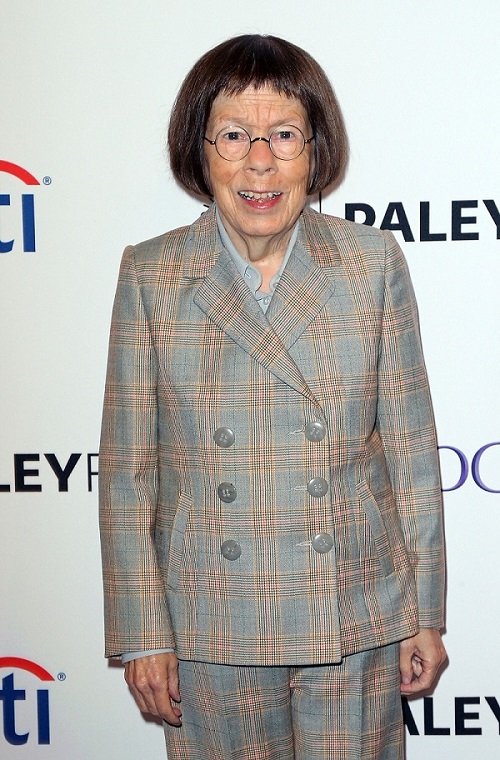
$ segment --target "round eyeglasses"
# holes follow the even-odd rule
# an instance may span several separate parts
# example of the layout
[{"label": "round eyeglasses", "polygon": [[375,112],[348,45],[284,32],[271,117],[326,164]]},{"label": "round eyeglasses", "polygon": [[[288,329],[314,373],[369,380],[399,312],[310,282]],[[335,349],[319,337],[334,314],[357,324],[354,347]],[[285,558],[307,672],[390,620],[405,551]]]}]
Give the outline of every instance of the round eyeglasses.
[{"label": "round eyeglasses", "polygon": [[258,141],[267,142],[271,151],[276,158],[287,161],[295,159],[303,152],[305,145],[310,143],[314,139],[314,135],[307,140],[299,128],[291,125],[283,125],[274,129],[268,137],[259,137],[251,138],[249,133],[244,128],[237,126],[228,126],[221,129],[217,134],[214,140],[204,137],[209,144],[215,146],[217,151],[222,158],[229,161],[237,161],[246,157],[250,151],[253,144]]}]

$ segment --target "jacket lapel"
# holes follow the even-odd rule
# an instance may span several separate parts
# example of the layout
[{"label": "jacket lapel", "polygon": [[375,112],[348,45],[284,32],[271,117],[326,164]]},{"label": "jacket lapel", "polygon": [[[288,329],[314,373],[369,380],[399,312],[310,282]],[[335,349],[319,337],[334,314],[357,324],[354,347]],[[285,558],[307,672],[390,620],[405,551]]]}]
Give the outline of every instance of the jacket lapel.
[{"label": "jacket lapel", "polygon": [[[267,316],[277,334],[287,350],[292,346],[334,295],[334,282],[331,259],[328,261],[329,269],[321,265],[321,261],[316,260],[315,251],[311,246],[305,228],[304,219],[305,211],[301,220],[301,229],[293,253],[288,262],[273,295]],[[332,240],[329,244],[330,257],[332,253]]]},{"label": "jacket lapel", "polygon": [[193,299],[202,312],[238,345],[275,376],[317,404],[315,397],[297,366],[288,353],[283,341],[262,311],[239,274],[230,256],[222,247],[218,237],[214,209],[210,209],[191,229],[186,256],[186,279],[192,284],[195,279],[200,282]]}]

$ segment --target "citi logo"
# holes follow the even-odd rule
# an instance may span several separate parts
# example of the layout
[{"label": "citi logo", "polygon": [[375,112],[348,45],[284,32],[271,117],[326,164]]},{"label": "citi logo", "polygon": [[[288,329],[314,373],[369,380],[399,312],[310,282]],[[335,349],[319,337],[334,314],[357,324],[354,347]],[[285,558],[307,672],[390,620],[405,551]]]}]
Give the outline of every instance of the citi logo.
[{"label": "citi logo", "polygon": [[[39,682],[46,683],[55,681],[53,676],[43,667],[30,660],[17,657],[0,657],[0,669],[11,671],[1,679],[0,700],[2,704],[3,722],[3,736],[9,744],[17,746],[36,742],[40,745],[50,745],[49,689],[37,687]],[[36,740],[33,731],[26,730],[28,725],[36,725]],[[64,674],[59,674],[59,680],[64,680]],[[29,685],[28,689],[19,687]]]},{"label": "citi logo", "polygon": [[[33,192],[22,192],[25,188],[40,186],[39,180],[30,172],[18,165],[4,160],[0,160],[0,175],[7,175],[0,177],[15,189],[10,193],[0,193],[0,254],[9,254],[16,248],[25,253],[36,253],[35,202],[35,196]],[[43,177],[43,184],[51,184],[51,177]],[[15,180],[19,181],[25,186],[19,193],[18,184]]]}]

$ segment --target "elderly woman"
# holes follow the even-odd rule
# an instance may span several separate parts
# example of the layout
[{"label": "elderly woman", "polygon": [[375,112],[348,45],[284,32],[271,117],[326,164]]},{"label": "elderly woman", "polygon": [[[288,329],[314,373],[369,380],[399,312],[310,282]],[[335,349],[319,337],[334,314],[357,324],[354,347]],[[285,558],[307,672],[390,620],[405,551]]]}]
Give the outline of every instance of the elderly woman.
[{"label": "elderly woman", "polygon": [[273,36],[246,35],[226,41],[203,56],[188,74],[175,103],[169,129],[170,160],[175,177],[189,191],[212,199],[210,207],[195,223],[125,250],[113,312],[100,461],[100,494],[108,656],[122,656],[126,663],[126,680],[141,710],[163,718],[169,760],[333,758],[399,760],[404,755],[400,693],[413,694],[430,687],[445,656],[439,632],[443,624],[443,544],[440,486],[434,425],[412,288],[403,256],[391,234],[320,214],[306,207],[309,196],[340,180],[346,165],[347,142],[340,108],[323,70],[304,50]]}]

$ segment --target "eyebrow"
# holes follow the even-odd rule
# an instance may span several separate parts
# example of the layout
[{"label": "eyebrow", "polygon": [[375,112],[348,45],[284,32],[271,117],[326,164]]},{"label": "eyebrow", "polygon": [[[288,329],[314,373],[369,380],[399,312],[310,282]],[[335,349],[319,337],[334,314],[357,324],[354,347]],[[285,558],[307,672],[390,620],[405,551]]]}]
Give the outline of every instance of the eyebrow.
[{"label": "eyebrow", "polygon": [[[256,125],[246,121],[243,119],[219,118],[214,120],[214,125],[220,125],[219,130],[227,126],[242,127],[247,130],[252,129],[259,129]],[[271,123],[268,128],[268,131],[272,131],[279,126],[294,126],[298,128],[302,131],[307,128],[306,125],[305,120],[299,117],[296,118],[290,117]]]}]

